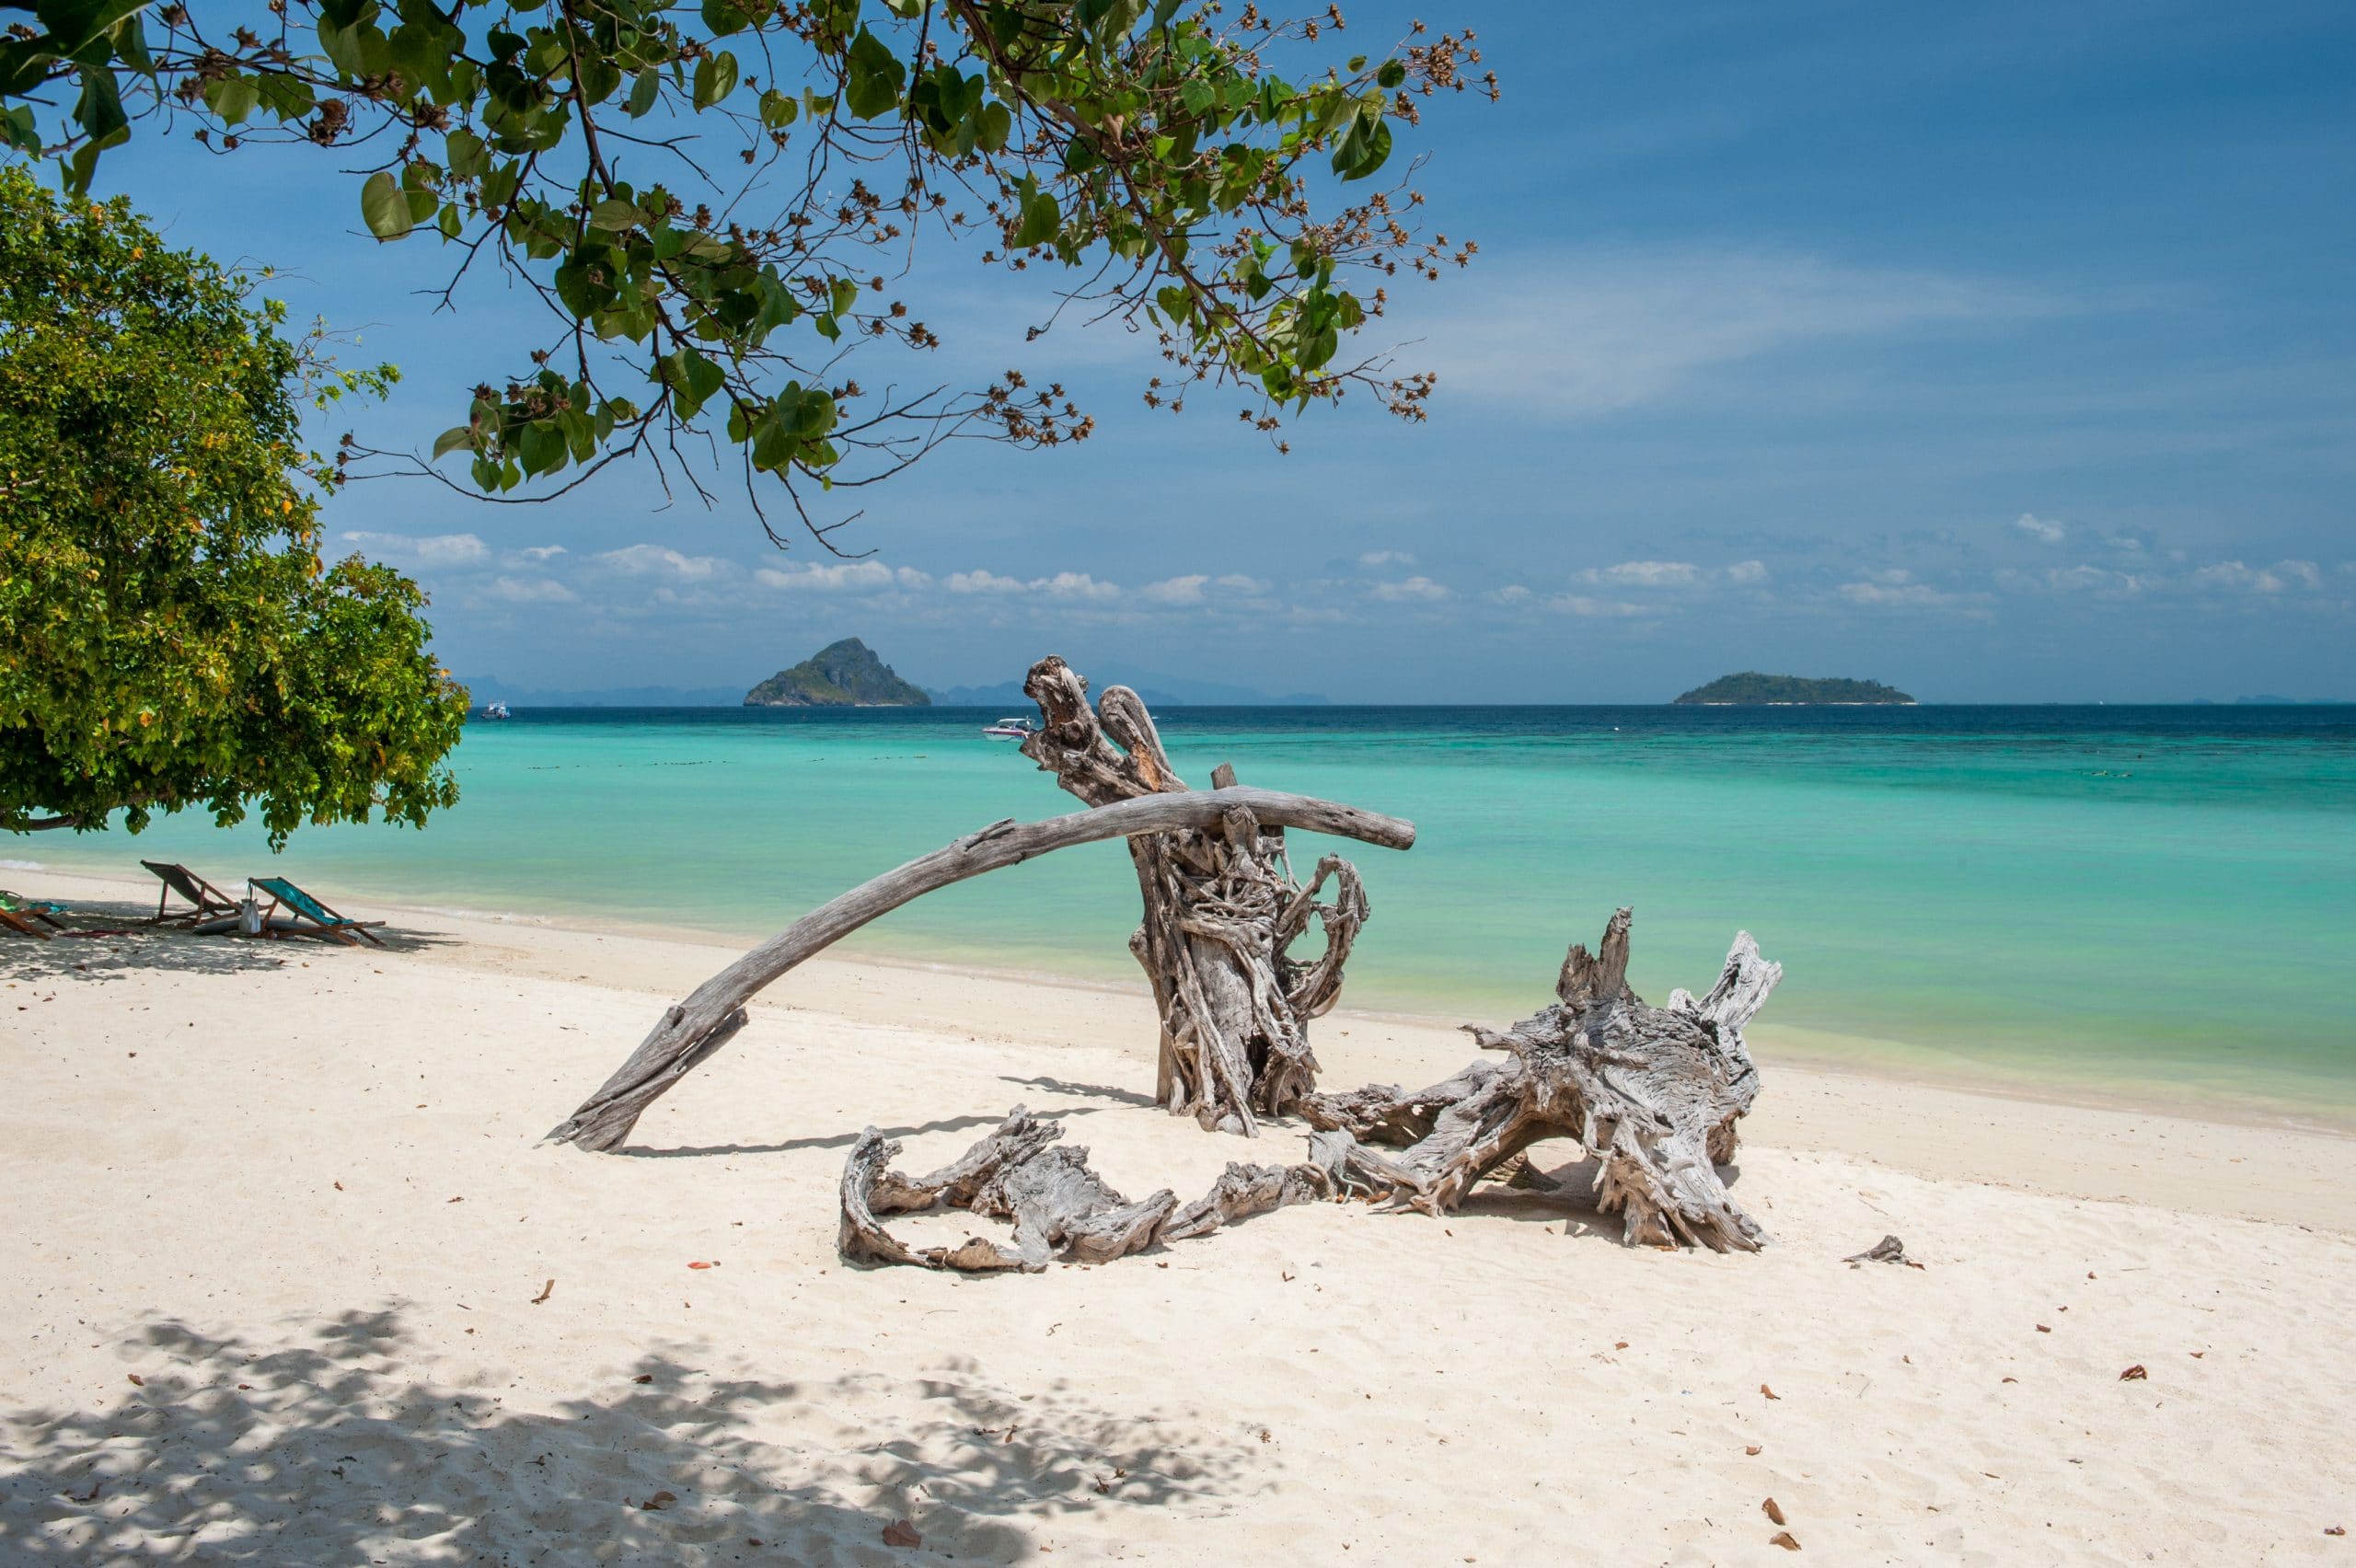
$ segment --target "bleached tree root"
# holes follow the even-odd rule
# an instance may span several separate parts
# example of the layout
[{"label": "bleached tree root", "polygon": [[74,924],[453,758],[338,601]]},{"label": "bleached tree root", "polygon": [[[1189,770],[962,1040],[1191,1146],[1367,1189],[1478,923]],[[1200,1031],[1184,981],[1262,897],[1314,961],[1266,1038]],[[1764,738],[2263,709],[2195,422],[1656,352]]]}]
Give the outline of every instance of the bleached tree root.
[{"label": "bleached tree root", "polygon": [[[1109,1262],[1164,1242],[1203,1236],[1249,1216],[1325,1195],[1330,1189],[1326,1171],[1311,1164],[1285,1169],[1230,1164],[1208,1194],[1182,1207],[1168,1188],[1133,1204],[1091,1170],[1086,1148],[1058,1144],[1063,1124],[1033,1117],[1018,1105],[1001,1124],[952,1165],[913,1180],[888,1167],[903,1146],[869,1126],[847,1158],[841,1183],[838,1251],[846,1261],[980,1273],[1011,1270],[1038,1273],[1055,1259],[1091,1263]],[[888,1232],[879,1216],[950,1208],[1012,1221],[1011,1248],[976,1236],[954,1247],[910,1248]]]},{"label": "bleached tree root", "polygon": [[745,1023],[745,1004],[764,987],[859,928],[929,892],[1073,845],[1132,836],[1135,842],[1214,831],[1233,833],[1238,823],[1305,828],[1404,850],[1415,842],[1413,824],[1340,803],[1265,790],[1226,789],[1202,793],[1152,793],[1035,823],[999,822],[842,894],[745,954],[674,1007],[602,1087],[546,1136],[600,1152],[620,1147],[643,1110],[727,1043]]},{"label": "bleached tree root", "polygon": [[[1600,1209],[1622,1214],[1625,1241],[1670,1247],[1681,1240],[1720,1251],[1757,1251],[1765,1233],[1734,1200],[1715,1168],[1734,1158],[1737,1123],[1754,1102],[1760,1081],[1741,1033],[1782,977],[1782,966],[1763,960],[1749,933],[1738,934],[1716,985],[1701,998],[1680,988],[1661,1009],[1646,1005],[1626,986],[1630,910],[1614,914],[1597,954],[1573,945],[1557,981],[1557,1003],[1500,1032],[1467,1025],[1484,1049],[1507,1052],[1511,1060],[1477,1062],[1441,1084],[1407,1095],[1387,1086],[1305,1098],[1301,1113],[1331,1138],[1316,1157],[1350,1185],[1386,1192],[1392,1202],[1436,1215],[1457,1208],[1473,1185],[1543,1138],[1570,1138],[1600,1161],[1595,1187]],[[1395,1155],[1378,1154],[1369,1144],[1396,1147]]]},{"label": "bleached tree root", "polygon": [[[1326,856],[1305,886],[1295,881],[1278,821],[1242,809],[1225,813],[1215,827],[1129,839],[1143,901],[1142,920],[1129,945],[1153,988],[1161,1022],[1156,1099],[1174,1114],[1193,1115],[1203,1127],[1256,1136],[1262,1117],[1290,1113],[1314,1089],[1317,1066],[1308,1037],[1308,1021],[1334,1005],[1345,963],[1370,909],[1357,873],[1345,859]],[[1126,686],[1109,686],[1091,708],[1085,680],[1057,657],[1033,665],[1023,689],[1040,705],[1045,725],[1022,748],[1067,790],[1095,807],[1189,790],[1172,767],[1145,703]],[[1313,963],[1296,962],[1288,951],[1314,918],[1322,928],[1325,950]],[[1234,770],[1223,765],[1211,777],[1217,791],[1234,786]]]}]

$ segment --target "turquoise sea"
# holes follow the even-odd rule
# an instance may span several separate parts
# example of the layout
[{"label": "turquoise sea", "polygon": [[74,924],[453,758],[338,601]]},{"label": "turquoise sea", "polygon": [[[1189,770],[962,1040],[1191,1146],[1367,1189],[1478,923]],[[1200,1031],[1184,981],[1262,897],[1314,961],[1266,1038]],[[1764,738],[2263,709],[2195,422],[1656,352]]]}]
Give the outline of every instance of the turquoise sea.
[{"label": "turquoise sea", "polygon": [[[1159,716],[1180,770],[1199,788],[1225,759],[1250,783],[1329,796],[1415,820],[1420,842],[1404,854],[1354,846],[1375,910],[1351,969],[1344,1005],[1504,1022],[1545,1002],[1565,944],[1595,939],[1615,904],[1636,908],[1634,980],[1648,996],[1708,983],[1736,929],[1749,928],[1788,974],[1753,1036],[1761,1049],[2004,1087],[2157,1101],[2223,1094],[2236,1108],[2356,1124],[2356,708],[1720,709],[1634,708],[1173,708]],[[708,709],[537,709],[470,727],[454,759],[465,799],[427,829],[306,829],[274,865],[259,833],[181,816],[145,833],[20,840],[0,851],[66,869],[134,870],[138,856],[180,858],[224,884],[260,871],[422,905],[760,937],[866,877],[996,818],[1055,815],[1074,804],[969,709],[812,711]],[[852,945],[895,956],[1128,980],[1137,894],[1119,846],[1080,847],[940,894],[887,917]]]}]

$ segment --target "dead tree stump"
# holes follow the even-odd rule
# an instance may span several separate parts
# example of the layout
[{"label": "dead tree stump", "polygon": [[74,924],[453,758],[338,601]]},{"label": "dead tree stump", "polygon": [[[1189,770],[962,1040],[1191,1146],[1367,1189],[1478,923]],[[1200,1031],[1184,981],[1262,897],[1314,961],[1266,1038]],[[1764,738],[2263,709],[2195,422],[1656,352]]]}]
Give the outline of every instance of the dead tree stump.
[{"label": "dead tree stump", "polygon": [[[1764,1233],[1733,1199],[1715,1168],[1734,1158],[1737,1123],[1756,1098],[1760,1080],[1741,1034],[1782,977],[1782,966],[1763,960],[1749,933],[1738,934],[1715,986],[1699,999],[1680,988],[1659,1009],[1645,1003],[1625,985],[1631,911],[1623,907],[1611,918],[1598,954],[1574,944],[1558,976],[1557,1002],[1502,1032],[1467,1025],[1483,1048],[1509,1053],[1508,1062],[1477,1062],[1444,1082],[1410,1095],[1386,1087],[1308,1096],[1300,1105],[1306,1120],[1334,1136],[1317,1152],[1339,1182],[1390,1193],[1394,1201],[1436,1215],[1457,1207],[1474,1183],[1542,1139],[1572,1139],[1599,1161],[1596,1187],[1600,1209],[1622,1214],[1625,1241],[1673,1247],[1680,1239],[1719,1250],[1757,1251]],[[1369,1144],[1398,1147],[1397,1155],[1377,1154]]]},{"label": "dead tree stump", "polygon": [[[1257,1136],[1260,1117],[1291,1113],[1314,1089],[1317,1066],[1308,1037],[1308,1021],[1334,1006],[1349,951],[1370,910],[1357,870],[1338,855],[1323,858],[1306,887],[1293,876],[1281,828],[1237,809],[1214,830],[1167,832],[1128,840],[1143,901],[1143,918],[1129,942],[1153,989],[1160,1022],[1156,1099],[1173,1114],[1191,1114],[1205,1127]],[[1126,686],[1108,686],[1091,709],[1084,679],[1052,655],[1031,667],[1024,689],[1041,708],[1045,725],[1022,748],[1067,790],[1094,808],[1156,793],[1184,792],[1143,700]],[[1322,928],[1325,951],[1312,963],[1297,963],[1288,951],[1314,918]],[[1223,766],[1212,776],[1215,790],[1234,785],[1233,770]]]}]

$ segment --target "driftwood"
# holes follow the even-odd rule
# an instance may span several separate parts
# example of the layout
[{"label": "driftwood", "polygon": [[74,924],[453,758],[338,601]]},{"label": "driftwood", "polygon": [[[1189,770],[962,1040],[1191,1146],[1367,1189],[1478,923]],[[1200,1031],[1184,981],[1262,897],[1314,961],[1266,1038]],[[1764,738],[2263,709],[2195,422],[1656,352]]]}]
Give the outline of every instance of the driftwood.
[{"label": "driftwood", "polygon": [[[1230,1164],[1207,1195],[1182,1207],[1168,1188],[1133,1204],[1089,1169],[1086,1148],[1061,1145],[1062,1124],[1035,1118],[1018,1105],[999,1126],[953,1164],[922,1178],[909,1178],[888,1167],[902,1147],[870,1125],[846,1159],[840,1188],[839,1254],[851,1262],[911,1265],[964,1272],[1042,1271],[1056,1258],[1088,1263],[1109,1262],[1155,1245],[1209,1234],[1223,1225],[1283,1205],[1324,1196],[1331,1188],[1327,1172],[1313,1164],[1283,1169]],[[910,1248],[890,1234],[879,1216],[950,1208],[1012,1221],[1011,1249],[978,1236],[953,1247]]]},{"label": "driftwood", "polygon": [[[731,1039],[746,1023],[745,1004],[756,993],[837,940],[912,899],[964,880],[1074,845],[1127,836],[1235,834],[1243,824],[1247,841],[1260,835],[1260,825],[1298,827],[1403,850],[1415,842],[1413,824],[1340,803],[1263,790],[1226,789],[1199,793],[1151,793],[1030,824],[1003,820],[872,880],[823,905],[743,956],[670,1009],[627,1061],[548,1137],[601,1152],[619,1147],[644,1109]],[[1294,928],[1308,918],[1308,893]]]},{"label": "driftwood", "polygon": [[[1294,879],[1281,831],[1286,823],[1247,808],[1226,812],[1211,827],[1130,838],[1144,916],[1129,944],[1152,986],[1161,1024],[1155,1099],[1173,1114],[1191,1114],[1205,1127],[1256,1136],[1261,1117],[1292,1112],[1314,1090],[1317,1066],[1306,1027],[1339,996],[1344,963],[1369,909],[1358,874],[1347,859],[1326,856],[1305,887]],[[1033,665],[1023,689],[1040,707],[1045,723],[1022,748],[1069,792],[1095,808],[1188,791],[1172,768],[1145,703],[1126,686],[1109,686],[1091,709],[1085,681],[1058,657]],[[1314,918],[1322,926],[1325,950],[1313,963],[1296,963],[1288,951]],[[1224,765],[1212,775],[1216,790],[1233,786],[1233,770]]]},{"label": "driftwood", "polygon": [[[1735,1156],[1737,1123],[1756,1099],[1759,1079],[1741,1033],[1782,977],[1781,966],[1763,960],[1749,933],[1739,933],[1715,986],[1699,999],[1680,988],[1662,1009],[1646,1005],[1626,986],[1630,910],[1614,914],[1597,954],[1573,945],[1557,979],[1558,1002],[1502,1032],[1467,1026],[1484,1048],[1509,1053],[1510,1061],[1476,1063],[1445,1082],[1409,1095],[1387,1087],[1307,1097],[1301,1113],[1335,1139],[1318,1153],[1352,1185],[1388,1192],[1395,1202],[1436,1215],[1456,1208],[1473,1185],[1543,1138],[1573,1139],[1600,1162],[1595,1181],[1600,1209],[1622,1214],[1625,1241],[1669,1246],[1681,1239],[1720,1251],[1757,1251],[1764,1233],[1733,1199],[1715,1168]],[[1381,1155],[1367,1145],[1395,1146],[1401,1152]]]}]

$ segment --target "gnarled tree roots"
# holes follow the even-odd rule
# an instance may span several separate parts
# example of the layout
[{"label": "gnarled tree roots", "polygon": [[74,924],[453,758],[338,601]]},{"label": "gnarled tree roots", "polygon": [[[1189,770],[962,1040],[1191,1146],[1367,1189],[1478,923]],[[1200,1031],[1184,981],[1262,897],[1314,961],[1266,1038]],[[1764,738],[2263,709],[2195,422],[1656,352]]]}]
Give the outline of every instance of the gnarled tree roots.
[{"label": "gnarled tree roots", "polygon": [[[1631,911],[1623,907],[1611,917],[1598,954],[1574,944],[1560,973],[1557,1003],[1500,1032],[1468,1025],[1483,1048],[1508,1053],[1510,1060],[1476,1062],[1441,1084],[1407,1095],[1387,1086],[1306,1098],[1300,1112],[1313,1125],[1349,1138],[1338,1167],[1352,1183],[1384,1192],[1396,1204],[1436,1215],[1458,1207],[1472,1185],[1544,1138],[1572,1139],[1599,1162],[1594,1184],[1600,1210],[1621,1213],[1625,1241],[1672,1247],[1680,1239],[1720,1251],[1757,1251],[1764,1232],[1734,1200],[1715,1169],[1735,1156],[1737,1123],[1756,1099],[1760,1080],[1741,1034],[1782,977],[1781,965],[1764,961],[1748,932],[1738,934],[1716,984],[1699,999],[1680,988],[1659,1009],[1645,1003],[1625,986]],[[1395,1146],[1397,1154],[1380,1154],[1367,1145]]]},{"label": "gnarled tree roots", "polygon": [[[999,1127],[950,1166],[913,1180],[888,1166],[903,1146],[867,1127],[847,1159],[841,1182],[838,1251],[851,1262],[907,1264],[964,1272],[1043,1271],[1053,1259],[1091,1263],[1108,1262],[1156,1244],[1207,1235],[1223,1225],[1283,1205],[1326,1195],[1332,1189],[1327,1171],[1311,1165],[1283,1168],[1230,1163],[1208,1194],[1182,1207],[1168,1188],[1133,1204],[1091,1170],[1085,1147],[1060,1145],[1062,1124],[1035,1118],[1018,1105]],[[886,1230],[878,1216],[946,1207],[1012,1221],[1012,1249],[978,1236],[953,1247],[910,1248]]]}]

